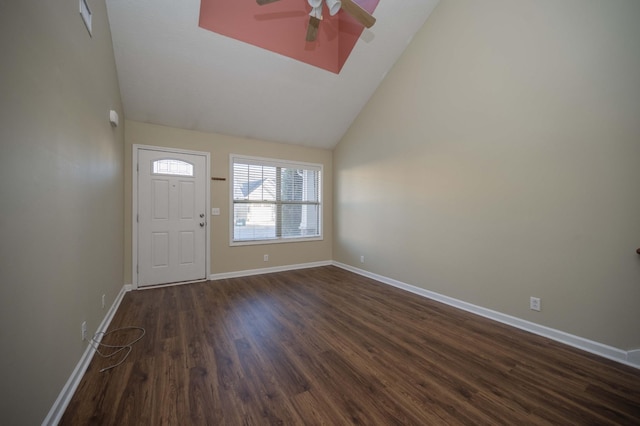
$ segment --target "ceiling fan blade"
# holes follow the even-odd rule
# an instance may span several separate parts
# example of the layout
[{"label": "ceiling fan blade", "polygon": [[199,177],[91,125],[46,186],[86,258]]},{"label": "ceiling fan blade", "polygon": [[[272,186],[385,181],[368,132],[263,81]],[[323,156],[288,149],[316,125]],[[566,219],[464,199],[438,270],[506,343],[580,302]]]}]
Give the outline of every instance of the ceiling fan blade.
[{"label": "ceiling fan blade", "polygon": [[257,4],[259,5],[263,5],[275,2],[280,0],[256,0]]},{"label": "ceiling fan blade", "polygon": [[372,27],[376,23],[376,18],[374,17],[361,7],[357,4],[351,0],[341,0],[343,9],[364,26],[368,28]]},{"label": "ceiling fan blade", "polygon": [[278,12],[258,14],[254,15],[255,19],[258,21],[266,21],[278,19],[298,18],[309,15],[303,11],[289,11],[287,12]]},{"label": "ceiling fan blade", "polygon": [[311,42],[316,40],[317,36],[320,19],[317,18],[313,16],[310,16],[306,37],[306,41]]}]

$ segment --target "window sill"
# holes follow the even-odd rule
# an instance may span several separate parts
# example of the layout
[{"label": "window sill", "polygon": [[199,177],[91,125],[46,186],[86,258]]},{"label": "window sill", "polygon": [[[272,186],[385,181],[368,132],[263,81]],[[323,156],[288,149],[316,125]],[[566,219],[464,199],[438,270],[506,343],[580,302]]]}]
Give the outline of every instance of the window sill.
[{"label": "window sill", "polygon": [[310,242],[317,241],[321,241],[324,239],[322,235],[318,237],[292,238],[288,238],[256,240],[231,241],[229,245],[232,247],[237,246],[264,245],[270,244],[291,243]]}]

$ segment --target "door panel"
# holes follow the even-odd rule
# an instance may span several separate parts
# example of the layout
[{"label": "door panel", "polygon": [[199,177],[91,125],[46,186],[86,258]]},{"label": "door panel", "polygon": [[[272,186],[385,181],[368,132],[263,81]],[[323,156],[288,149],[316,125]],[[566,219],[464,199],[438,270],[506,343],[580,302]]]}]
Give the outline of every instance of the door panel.
[{"label": "door panel", "polygon": [[153,199],[152,204],[151,217],[155,220],[169,219],[169,180],[152,179],[152,197]]},{"label": "door panel", "polygon": [[168,233],[156,232],[152,234],[152,245],[151,268],[169,267],[169,237]]},{"label": "door panel", "polygon": [[195,210],[195,186],[193,182],[180,182],[180,219],[194,219],[196,215]]},{"label": "door panel", "polygon": [[183,265],[191,264],[195,262],[195,237],[193,232],[188,231],[184,231],[180,233],[180,264]]},{"label": "door panel", "polygon": [[206,276],[206,185],[206,157],[199,155],[140,149],[138,153],[138,284],[141,286],[204,279]]}]

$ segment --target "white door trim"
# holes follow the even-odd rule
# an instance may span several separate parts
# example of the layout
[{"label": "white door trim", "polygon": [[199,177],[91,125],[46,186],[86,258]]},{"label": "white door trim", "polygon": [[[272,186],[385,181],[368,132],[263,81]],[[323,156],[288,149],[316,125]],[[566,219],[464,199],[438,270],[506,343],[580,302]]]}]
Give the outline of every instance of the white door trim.
[{"label": "white door trim", "polygon": [[138,223],[137,219],[138,215],[138,163],[140,150],[151,150],[170,154],[172,153],[198,155],[205,157],[205,214],[207,226],[205,248],[206,273],[205,277],[209,277],[211,273],[210,264],[211,260],[210,251],[211,244],[210,239],[211,232],[210,231],[210,188],[211,182],[210,159],[210,152],[205,152],[188,150],[147,145],[133,144],[132,167],[132,265],[132,283],[134,289],[138,289]]}]

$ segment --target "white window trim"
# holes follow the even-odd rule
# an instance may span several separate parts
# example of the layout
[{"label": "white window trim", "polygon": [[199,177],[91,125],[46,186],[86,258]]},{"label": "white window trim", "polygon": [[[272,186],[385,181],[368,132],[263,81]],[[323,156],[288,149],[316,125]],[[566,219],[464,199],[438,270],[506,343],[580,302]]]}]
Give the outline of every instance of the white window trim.
[{"label": "white window trim", "polygon": [[[324,212],[323,192],[324,168],[323,164],[259,157],[236,154],[230,154],[229,159],[229,219],[229,246],[242,246],[257,245],[319,241],[324,240],[324,228],[323,224]],[[318,192],[319,212],[319,236],[311,237],[282,237],[270,239],[234,241],[234,160],[240,160],[249,164],[264,165],[287,168],[301,168],[320,171],[320,175]]]}]

